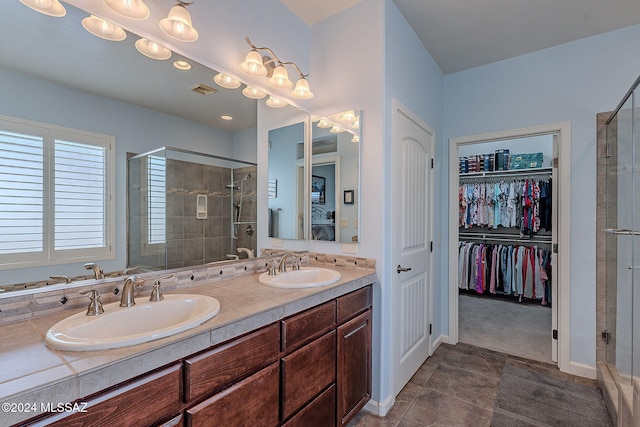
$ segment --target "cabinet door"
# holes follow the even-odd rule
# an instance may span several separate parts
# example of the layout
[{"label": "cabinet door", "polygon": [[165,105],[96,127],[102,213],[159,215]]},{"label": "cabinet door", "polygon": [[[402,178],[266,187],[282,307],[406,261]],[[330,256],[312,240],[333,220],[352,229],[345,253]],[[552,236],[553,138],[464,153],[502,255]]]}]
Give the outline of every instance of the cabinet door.
[{"label": "cabinet door", "polygon": [[209,427],[216,426],[237,426],[264,427],[277,426],[279,422],[278,400],[279,396],[279,367],[277,362],[242,381],[228,388],[186,411],[186,427],[197,426]]},{"label": "cabinet door", "polygon": [[310,401],[335,380],[336,376],[336,331],[334,330],[329,333],[294,352],[282,358],[282,414],[283,420],[288,418]]},{"label": "cabinet door", "polygon": [[181,405],[180,388],[181,390],[180,363],[171,367],[147,375],[141,378],[115,388],[87,400],[86,412],[68,413],[61,413],[32,424],[36,425],[52,425],[58,427],[66,426],[83,427],[94,426],[98,427],[107,426],[138,426],[153,425],[178,413]]},{"label": "cabinet door", "polygon": [[283,427],[334,427],[336,422],[335,416],[336,402],[336,386],[333,384],[319,396],[303,409],[283,425]]},{"label": "cabinet door", "polygon": [[352,417],[365,405],[371,396],[371,310],[368,310],[357,317],[341,326],[337,329],[338,337],[337,349],[338,355],[337,372],[338,414],[338,425],[342,426],[347,424]]}]

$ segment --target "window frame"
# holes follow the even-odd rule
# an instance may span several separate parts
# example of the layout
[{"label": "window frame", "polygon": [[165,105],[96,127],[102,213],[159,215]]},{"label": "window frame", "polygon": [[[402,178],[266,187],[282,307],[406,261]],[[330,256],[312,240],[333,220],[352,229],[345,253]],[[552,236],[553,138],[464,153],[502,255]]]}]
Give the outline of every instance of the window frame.
[{"label": "window frame", "polygon": [[[78,262],[95,261],[115,259],[115,201],[114,197],[115,189],[115,136],[106,135],[53,125],[45,123],[0,115],[0,129],[43,138],[43,250],[38,252],[29,252],[4,254],[0,255],[0,270],[30,267],[67,264]],[[105,150],[105,163],[104,236],[104,247],[62,250],[55,250],[55,238],[54,193],[55,189],[54,150],[56,140],[60,140],[101,147]]]}]

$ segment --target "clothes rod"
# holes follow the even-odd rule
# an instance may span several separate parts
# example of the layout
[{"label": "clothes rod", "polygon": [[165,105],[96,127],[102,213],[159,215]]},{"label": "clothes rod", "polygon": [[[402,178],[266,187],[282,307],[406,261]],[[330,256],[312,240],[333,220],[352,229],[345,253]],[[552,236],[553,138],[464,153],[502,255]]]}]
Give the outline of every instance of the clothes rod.
[{"label": "clothes rod", "polygon": [[552,168],[543,168],[539,169],[524,169],[518,170],[496,171],[474,172],[459,174],[459,179],[487,177],[510,177],[520,175],[528,176],[541,175],[551,175]]}]

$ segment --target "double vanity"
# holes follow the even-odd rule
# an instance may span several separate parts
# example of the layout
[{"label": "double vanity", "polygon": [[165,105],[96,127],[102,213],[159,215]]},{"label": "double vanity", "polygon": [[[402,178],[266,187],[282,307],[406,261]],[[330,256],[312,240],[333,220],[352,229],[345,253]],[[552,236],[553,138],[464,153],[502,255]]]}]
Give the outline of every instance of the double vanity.
[{"label": "double vanity", "polygon": [[[86,310],[60,313],[2,325],[7,344],[1,348],[5,366],[21,366],[0,381],[2,400],[10,410],[0,413],[1,425],[271,425],[275,426],[344,425],[369,401],[371,390],[371,330],[372,284],[376,281],[375,270],[365,262],[345,263],[337,260],[312,257],[312,263],[292,271],[269,274],[269,265],[264,259],[235,263],[224,271],[218,266],[182,271],[174,282],[185,286],[167,286],[162,301],[150,302],[145,288],[138,292],[135,306],[123,308],[117,302],[104,304],[104,315],[86,316]],[[52,410],[58,403],[74,410],[70,412]]]}]

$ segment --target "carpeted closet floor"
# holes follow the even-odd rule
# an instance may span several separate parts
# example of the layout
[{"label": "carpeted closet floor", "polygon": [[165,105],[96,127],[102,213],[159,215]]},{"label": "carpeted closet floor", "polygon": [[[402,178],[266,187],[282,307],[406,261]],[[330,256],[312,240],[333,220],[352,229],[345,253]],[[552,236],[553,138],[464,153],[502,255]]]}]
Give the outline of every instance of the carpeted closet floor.
[{"label": "carpeted closet floor", "polygon": [[494,298],[461,294],[458,299],[459,303],[459,342],[474,345],[478,347],[485,348],[538,361],[551,363],[551,325],[552,315],[551,308],[535,302],[523,304]]},{"label": "carpeted closet floor", "polygon": [[612,425],[595,381],[562,373],[553,365],[459,343],[455,346],[443,344],[436,351],[423,365],[399,394],[394,405],[385,418],[362,411],[349,423],[349,427],[364,426],[408,426],[504,427],[555,426],[606,427]]}]

